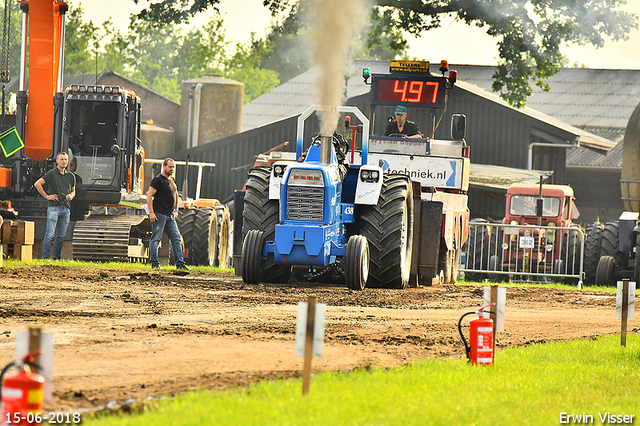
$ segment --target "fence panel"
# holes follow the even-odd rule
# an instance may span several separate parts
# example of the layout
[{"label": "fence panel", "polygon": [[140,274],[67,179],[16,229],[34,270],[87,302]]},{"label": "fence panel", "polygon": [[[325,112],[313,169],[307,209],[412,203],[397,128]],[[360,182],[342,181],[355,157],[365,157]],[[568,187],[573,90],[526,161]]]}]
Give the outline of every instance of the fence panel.
[{"label": "fence panel", "polygon": [[525,281],[562,282],[576,284],[581,288],[583,282],[584,242],[585,238],[582,230],[578,227],[560,228],[552,226],[514,225],[477,221],[472,221],[469,226],[469,237],[464,249],[464,263],[460,269],[464,273],[467,280],[480,281],[486,278],[493,281],[506,280]]}]

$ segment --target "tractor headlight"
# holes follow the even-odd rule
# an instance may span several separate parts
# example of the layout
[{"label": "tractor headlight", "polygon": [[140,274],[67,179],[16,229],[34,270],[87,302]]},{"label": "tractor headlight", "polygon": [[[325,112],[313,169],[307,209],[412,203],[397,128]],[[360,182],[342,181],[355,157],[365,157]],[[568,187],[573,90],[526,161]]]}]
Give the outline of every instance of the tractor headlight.
[{"label": "tractor headlight", "polygon": [[[552,243],[554,243],[556,239],[556,231],[553,229],[548,229],[547,232],[547,242]],[[553,222],[549,222],[547,225],[547,226],[556,227],[557,225]]]},{"label": "tractor headlight", "polygon": [[361,181],[371,183],[379,182],[378,181],[380,177],[380,174],[378,170],[361,170],[360,175],[360,177]]},{"label": "tractor headlight", "polygon": [[274,168],[274,176],[277,177],[282,177],[284,174],[286,167],[287,166],[277,165]]}]

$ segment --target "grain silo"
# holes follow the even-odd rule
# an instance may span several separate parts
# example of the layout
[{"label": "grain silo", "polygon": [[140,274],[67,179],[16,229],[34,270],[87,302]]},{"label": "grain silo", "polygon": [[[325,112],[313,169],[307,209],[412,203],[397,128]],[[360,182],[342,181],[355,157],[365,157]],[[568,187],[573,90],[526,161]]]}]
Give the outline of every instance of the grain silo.
[{"label": "grain silo", "polygon": [[225,78],[220,75],[214,75],[189,80],[182,82],[181,99],[180,133],[176,145],[175,150],[187,149],[241,132],[242,128],[242,118],[244,98],[244,84]]}]

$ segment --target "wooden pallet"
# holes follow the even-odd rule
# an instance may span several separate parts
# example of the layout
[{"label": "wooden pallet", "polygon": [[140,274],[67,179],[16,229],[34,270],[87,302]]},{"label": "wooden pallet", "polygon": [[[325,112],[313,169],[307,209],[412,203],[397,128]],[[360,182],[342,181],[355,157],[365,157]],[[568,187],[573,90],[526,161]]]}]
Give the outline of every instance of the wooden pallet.
[{"label": "wooden pallet", "polygon": [[15,221],[7,220],[2,223],[2,243],[4,244],[33,245],[35,241],[35,223],[31,221]]},{"label": "wooden pallet", "polygon": [[33,259],[33,244],[2,244],[2,251],[6,256],[8,258],[26,261]]}]

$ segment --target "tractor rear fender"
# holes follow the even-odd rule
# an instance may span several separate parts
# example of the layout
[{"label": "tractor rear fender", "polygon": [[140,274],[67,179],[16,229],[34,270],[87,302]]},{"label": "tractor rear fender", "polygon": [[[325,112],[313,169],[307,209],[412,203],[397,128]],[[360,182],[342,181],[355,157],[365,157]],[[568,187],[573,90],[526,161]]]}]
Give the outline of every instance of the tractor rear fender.
[{"label": "tractor rear fender", "polygon": [[375,165],[362,165],[360,168],[356,185],[354,204],[359,205],[376,205],[378,202],[382,187],[382,168]]}]

